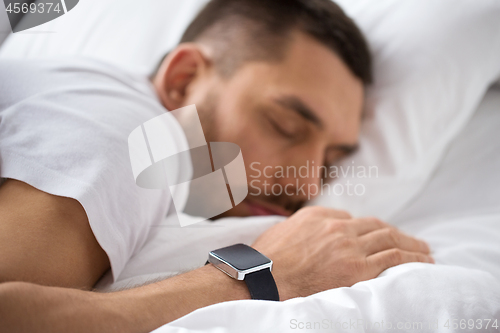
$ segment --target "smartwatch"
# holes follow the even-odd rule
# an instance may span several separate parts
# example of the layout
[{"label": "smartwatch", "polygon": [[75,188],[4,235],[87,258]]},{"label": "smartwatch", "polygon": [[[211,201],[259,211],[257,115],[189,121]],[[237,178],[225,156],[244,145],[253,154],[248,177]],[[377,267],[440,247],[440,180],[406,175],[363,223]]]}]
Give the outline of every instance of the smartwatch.
[{"label": "smartwatch", "polygon": [[251,247],[244,244],[237,244],[209,252],[208,263],[212,264],[217,268],[233,278],[239,280],[244,280],[250,292],[252,299],[279,301],[279,296],[277,287],[271,272],[273,263],[270,259]]}]

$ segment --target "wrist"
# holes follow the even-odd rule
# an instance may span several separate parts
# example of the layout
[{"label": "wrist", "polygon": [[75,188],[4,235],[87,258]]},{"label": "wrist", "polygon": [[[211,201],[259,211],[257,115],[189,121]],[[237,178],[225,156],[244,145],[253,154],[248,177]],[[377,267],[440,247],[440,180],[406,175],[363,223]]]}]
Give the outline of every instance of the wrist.
[{"label": "wrist", "polygon": [[297,291],[300,291],[300,288],[296,288],[297,283],[301,276],[295,269],[297,267],[297,263],[290,260],[288,260],[274,252],[268,250],[253,246],[257,250],[266,256],[273,261],[272,274],[278,289],[280,301],[284,301],[290,299],[301,296]]},{"label": "wrist", "polygon": [[273,265],[272,274],[276,284],[278,290],[280,301],[284,301],[292,298],[298,296],[292,292],[290,274],[286,274],[290,269],[285,267],[284,269],[271,258],[273,261]]},{"label": "wrist", "polygon": [[205,275],[209,283],[208,288],[214,288],[217,294],[220,299],[219,302],[235,300],[247,299],[251,299],[250,293],[244,281],[234,279],[211,264],[208,264],[198,270]]},{"label": "wrist", "polygon": [[122,312],[127,319],[132,322],[139,322],[146,321],[150,325],[156,327],[179,318],[197,309],[221,302],[251,298],[248,289],[243,281],[234,280],[210,264],[192,271],[141,287],[108,294],[110,298],[109,308],[114,311],[118,308],[122,308]]}]

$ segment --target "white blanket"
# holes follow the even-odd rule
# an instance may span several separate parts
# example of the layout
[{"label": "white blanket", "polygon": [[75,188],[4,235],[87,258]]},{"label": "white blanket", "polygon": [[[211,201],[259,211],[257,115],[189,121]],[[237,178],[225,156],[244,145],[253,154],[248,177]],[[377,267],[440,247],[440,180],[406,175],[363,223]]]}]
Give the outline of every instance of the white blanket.
[{"label": "white blanket", "polygon": [[[422,264],[407,264],[390,269],[377,279],[357,284],[350,288],[342,288],[326,291],[307,298],[297,298],[285,302],[241,301],[222,303],[199,310],[155,331],[159,333],[172,332],[276,332],[301,331],[318,332],[322,331],[339,332],[385,332],[390,329],[405,332],[444,332],[463,331],[463,325],[473,318],[473,327],[482,329],[468,331],[494,332],[498,330],[491,326],[500,315],[500,284],[490,273],[457,267]],[[489,328],[485,329],[488,319],[492,319],[489,323]],[[458,329],[462,324],[462,330]]]}]

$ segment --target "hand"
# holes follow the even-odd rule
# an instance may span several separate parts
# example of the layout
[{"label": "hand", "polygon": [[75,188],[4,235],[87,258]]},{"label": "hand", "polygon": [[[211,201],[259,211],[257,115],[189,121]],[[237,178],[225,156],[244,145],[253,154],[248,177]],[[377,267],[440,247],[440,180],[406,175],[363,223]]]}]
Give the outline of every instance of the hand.
[{"label": "hand", "polygon": [[334,288],[351,286],[358,282],[374,278],[386,269],[403,263],[416,262],[433,263],[428,245],[424,242],[404,234],[393,227],[375,218],[352,218],[348,213],[320,207],[308,207],[300,210],[285,221],[274,226],[261,235],[252,246],[259,251],[273,260],[273,275],[277,284],[281,300],[310,295],[315,293]]}]

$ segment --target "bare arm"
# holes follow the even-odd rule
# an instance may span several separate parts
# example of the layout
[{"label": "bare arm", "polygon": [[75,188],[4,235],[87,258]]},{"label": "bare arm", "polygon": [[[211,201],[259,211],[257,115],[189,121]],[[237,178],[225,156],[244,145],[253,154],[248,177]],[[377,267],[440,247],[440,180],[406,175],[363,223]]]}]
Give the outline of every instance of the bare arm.
[{"label": "bare arm", "polygon": [[[225,301],[249,298],[249,293],[244,282],[234,280],[210,265],[154,284],[119,292],[103,294],[63,288],[46,287],[23,283],[7,283],[0,286],[0,321],[13,332],[64,332],[68,330],[87,332],[147,332],[202,307]],[[345,213],[322,208],[306,208],[262,234],[253,246],[275,262],[273,272],[282,301],[299,296],[307,296],[323,290],[352,285],[357,282],[373,278],[389,267],[408,262],[432,262],[427,245],[373,218],[353,219]]]},{"label": "bare arm", "polygon": [[100,293],[64,288],[39,286],[34,284],[16,282],[0,284],[0,320],[3,329],[9,332],[80,332],[84,333],[99,332],[149,332],[166,323],[181,317],[199,308],[226,301],[251,298],[244,281],[234,280],[211,265],[159,282],[134,289],[111,293]]},{"label": "bare arm", "polygon": [[213,267],[208,266],[184,275],[132,290],[105,294],[81,290],[90,290],[109,267],[109,260],[93,235],[84,209],[76,200],[47,194],[19,181],[7,180],[0,188],[0,327],[10,332],[55,332],[64,331],[101,332],[105,331],[134,332],[149,331],[165,323],[193,311],[197,308],[224,301],[250,297],[244,283],[233,280]]},{"label": "bare arm", "polygon": [[90,289],[109,267],[109,261],[107,256],[96,240],[91,230],[85,211],[77,200],[48,194],[20,181],[8,179],[0,188],[0,282],[13,281],[22,281],[54,286]]}]

